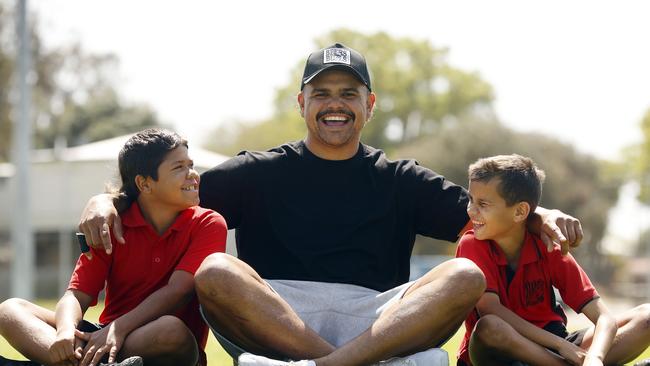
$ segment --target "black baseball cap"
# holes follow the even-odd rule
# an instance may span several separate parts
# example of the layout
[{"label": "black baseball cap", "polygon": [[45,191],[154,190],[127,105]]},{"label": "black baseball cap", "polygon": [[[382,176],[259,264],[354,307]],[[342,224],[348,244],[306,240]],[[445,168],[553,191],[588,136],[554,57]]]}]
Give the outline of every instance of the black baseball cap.
[{"label": "black baseball cap", "polygon": [[323,71],[331,69],[337,69],[350,72],[364,84],[371,91],[371,83],[368,68],[364,57],[358,52],[340,43],[335,44],[310,54],[307,60],[304,71],[301,84],[301,89],[315,77]]}]

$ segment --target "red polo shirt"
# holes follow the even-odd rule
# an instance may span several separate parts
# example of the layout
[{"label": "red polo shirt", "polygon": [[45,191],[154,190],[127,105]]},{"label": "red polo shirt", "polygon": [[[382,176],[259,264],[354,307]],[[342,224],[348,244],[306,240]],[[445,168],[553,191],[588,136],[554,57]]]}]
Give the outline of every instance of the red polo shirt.
[{"label": "red polo shirt", "polygon": [[[171,226],[163,235],[159,235],[143,217],[137,202],[121,215],[126,244],[121,244],[113,240],[113,255],[108,255],[102,250],[91,249],[94,259],[88,260],[85,255],[80,256],[67,288],[81,291],[94,298],[91,306],[96,304],[98,294],[105,288],[105,307],[99,319],[100,323],[106,325],[133,309],[151,294],[167,284],[173,271],[181,270],[194,274],[207,255],[225,250],[226,236],[226,223],[222,216],[213,211],[196,206],[182,211]],[[184,322],[193,333],[201,350],[206,346],[208,330],[199,313],[198,301],[195,294],[190,302],[176,311],[175,315]],[[202,351],[202,361],[205,361],[205,355]]]},{"label": "red polo shirt", "polygon": [[[559,321],[566,324],[566,316],[560,306],[556,306],[553,287],[557,288],[564,302],[574,310],[579,313],[586,304],[599,296],[586,274],[570,254],[563,256],[558,246],[549,253],[539,237],[531,233],[527,233],[522,247],[518,266],[509,286],[505,269],[508,265],[505,254],[495,242],[475,239],[473,230],[469,230],[461,239],[456,252],[456,257],[465,257],[475,262],[484,273],[487,285],[486,292],[493,292],[499,296],[501,304],[529,322],[541,328],[553,321]],[[468,350],[470,336],[479,317],[478,312],[475,308],[465,321],[466,332],[457,357],[470,364]]]}]

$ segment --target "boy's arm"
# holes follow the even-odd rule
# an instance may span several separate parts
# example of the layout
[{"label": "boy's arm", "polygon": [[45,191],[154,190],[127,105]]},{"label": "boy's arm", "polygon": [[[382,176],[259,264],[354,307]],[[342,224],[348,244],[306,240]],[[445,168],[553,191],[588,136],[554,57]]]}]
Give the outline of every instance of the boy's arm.
[{"label": "boy's arm", "polygon": [[188,302],[194,293],[194,278],[192,274],[188,272],[180,270],[176,270],[172,274],[167,284],[147,297],[137,306],[132,310],[113,321],[115,328],[125,335],[151,321],[163,315],[170,314]]},{"label": "boy's arm", "polygon": [[584,352],[581,348],[553,334],[530,323],[522,318],[512,311],[501,304],[498,295],[486,291],[479,300],[476,306],[481,315],[492,314],[498,316],[514,328],[520,334],[530,340],[544,347],[555,350],[563,357],[568,360],[573,364],[581,364],[584,356]]},{"label": "boy's arm", "polygon": [[75,335],[75,330],[92,300],[90,296],[82,292],[75,290],[67,290],[58,302],[56,306],[55,315],[56,337],[54,342],[49,349],[52,363],[58,363],[65,360],[76,361],[81,358],[81,355]]},{"label": "boy's arm", "polygon": [[616,321],[600,298],[596,298],[588,303],[581,311],[591,320],[595,327],[592,343],[587,353],[587,359],[585,365],[602,365],[604,359],[612,344],[618,328]]},{"label": "boy's arm", "polygon": [[109,356],[109,363],[115,362],[116,356],[128,334],[139,327],[163,315],[170,314],[190,300],[194,292],[194,279],[191,273],[177,269],[172,274],[167,284],[151,294],[132,310],[118,318],[104,328],[92,333],[87,333],[76,331],[77,336],[88,342],[84,350],[85,357],[81,365],[96,365],[107,352]]}]

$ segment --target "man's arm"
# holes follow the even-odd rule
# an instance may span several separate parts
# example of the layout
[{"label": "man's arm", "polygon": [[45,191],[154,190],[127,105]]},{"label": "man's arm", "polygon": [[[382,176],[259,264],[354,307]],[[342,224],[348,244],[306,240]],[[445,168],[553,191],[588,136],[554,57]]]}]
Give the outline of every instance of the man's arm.
[{"label": "man's arm", "polygon": [[592,322],[595,326],[593,340],[587,354],[585,365],[603,365],[603,361],[612,344],[618,328],[616,321],[600,298],[596,298],[587,304],[582,311]]},{"label": "man's arm", "polygon": [[555,335],[530,323],[512,311],[501,304],[497,294],[486,292],[479,300],[476,306],[481,315],[492,314],[499,317],[509,324],[520,334],[526,338],[546,348],[556,350],[561,356],[575,364],[581,364],[584,354],[584,350],[562,338]]},{"label": "man's arm", "polygon": [[558,210],[549,210],[538,206],[533,215],[531,215],[527,221],[529,230],[534,233],[539,235],[550,253],[556,243],[560,245],[562,250],[562,254],[568,253],[570,247],[577,247],[580,243],[583,237],[583,231],[579,220]]},{"label": "man's arm", "polygon": [[[123,244],[124,242],[121,220],[114,205],[114,196],[110,194],[99,194],[91,198],[87,203],[82,212],[78,227],[79,231],[84,233],[87,241],[88,245],[94,248],[104,248],[107,254],[112,253],[111,233],[111,229],[117,241]],[[91,254],[87,253],[88,258],[92,258]]]},{"label": "man's arm", "polygon": [[100,360],[104,354],[109,353],[109,363],[113,363],[127,335],[134,330],[154,320],[163,315],[170,314],[190,300],[194,292],[194,281],[192,273],[180,270],[173,272],[167,284],[150,295],[132,310],[118,318],[104,328],[93,333],[87,333],[76,331],[77,336],[87,341],[84,353],[93,350],[95,355],[90,355],[93,361]]},{"label": "man's arm", "polygon": [[[558,210],[549,210],[541,207],[537,207],[534,213],[527,219],[527,226],[528,230],[538,235],[546,246],[548,251],[551,252],[556,242],[561,246],[563,255],[568,253],[569,247],[578,247],[583,237],[583,231],[579,220]],[[460,239],[465,232],[472,228],[471,219],[461,230],[458,237]]]}]

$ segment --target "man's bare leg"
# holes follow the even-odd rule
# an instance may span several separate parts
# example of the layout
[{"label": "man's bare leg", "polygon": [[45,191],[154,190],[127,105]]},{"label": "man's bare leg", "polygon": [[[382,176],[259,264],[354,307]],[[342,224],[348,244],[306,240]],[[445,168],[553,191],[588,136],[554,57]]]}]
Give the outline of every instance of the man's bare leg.
[{"label": "man's bare leg", "polygon": [[513,327],[499,317],[492,315],[487,315],[480,318],[471,337],[470,344],[470,348],[472,363],[476,366],[492,366],[507,365],[516,360],[524,362],[532,366],[540,365],[549,366],[564,366],[569,365],[563,359],[540,345],[533,342],[517,332]]},{"label": "man's bare leg", "polygon": [[288,357],[295,359],[311,359],[324,356],[332,352],[335,348],[323,339],[303,322],[289,305],[271,289],[253,269],[241,260],[223,253],[215,253],[206,258],[195,275],[196,290],[205,315],[210,325],[224,335],[250,352],[277,358]]},{"label": "man's bare leg", "polygon": [[480,269],[472,262],[466,259],[453,259],[436,267],[414,283],[400,300],[384,311],[369,329],[345,345],[326,356],[315,360],[318,366],[328,366],[367,365],[396,356],[402,356],[415,353],[437,345],[449,338],[460,326],[485,290],[485,279]]}]

